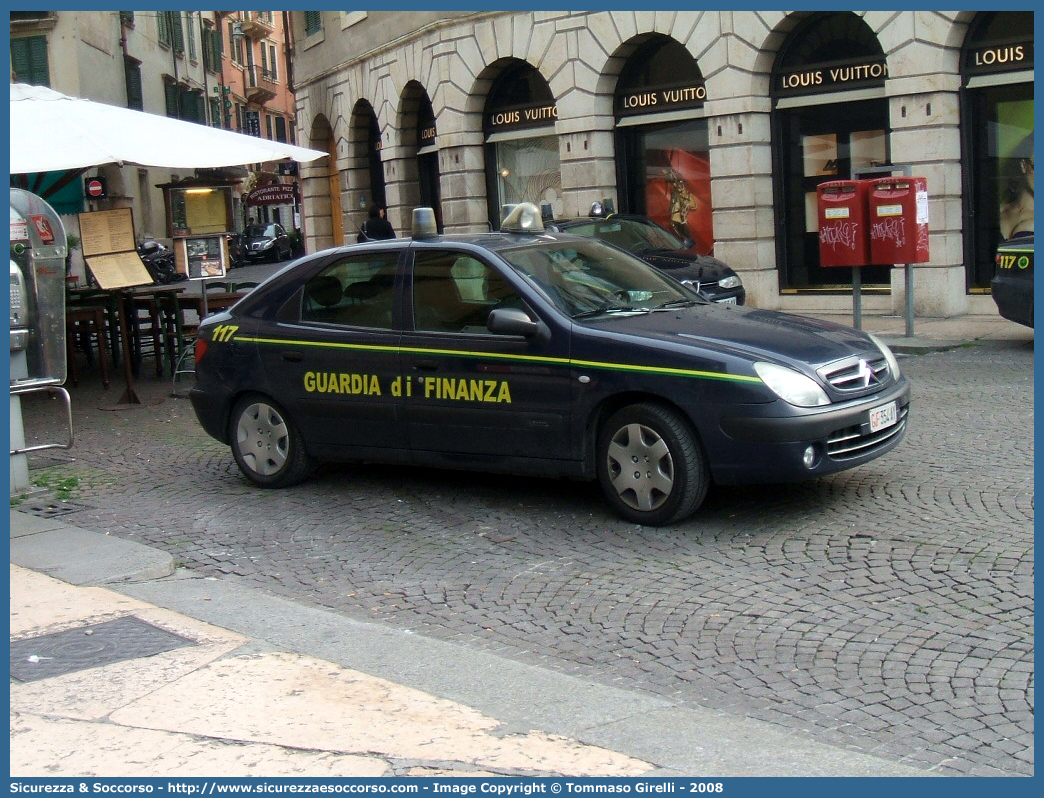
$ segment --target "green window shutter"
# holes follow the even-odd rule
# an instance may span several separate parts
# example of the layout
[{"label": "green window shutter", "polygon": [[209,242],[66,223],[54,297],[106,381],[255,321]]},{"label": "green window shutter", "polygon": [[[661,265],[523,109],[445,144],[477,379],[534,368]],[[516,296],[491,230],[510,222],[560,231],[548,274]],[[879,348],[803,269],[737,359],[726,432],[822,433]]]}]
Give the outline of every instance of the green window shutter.
[{"label": "green window shutter", "polygon": [[167,117],[178,118],[179,114],[178,91],[178,87],[174,84],[170,82],[165,82],[164,87],[166,110]]},{"label": "green window shutter", "polygon": [[202,92],[197,90],[191,90],[185,89],[182,95],[182,118],[187,121],[205,124],[205,106],[203,100]]},{"label": "green window shutter", "polygon": [[182,15],[180,11],[169,11],[172,24],[172,46],[175,51],[181,53],[185,52],[184,35],[182,20]]},{"label": "green window shutter", "polygon": [[127,98],[127,107],[131,109],[144,110],[142,81],[141,77],[140,64],[127,60],[125,62],[125,74]]},{"label": "green window shutter", "polygon": [[202,45],[204,64],[205,69],[214,72],[220,72],[221,58],[221,43],[220,28],[214,28],[206,27],[203,33],[203,41]]},{"label": "green window shutter", "polygon": [[286,120],[282,117],[276,117],[275,121],[276,123],[276,140],[285,143],[287,140],[287,129]]},{"label": "green window shutter", "polygon": [[321,30],[321,11],[305,11],[305,30],[307,36],[318,32]]},{"label": "green window shutter", "polygon": [[50,87],[47,42],[45,35],[31,37],[12,39],[10,43],[11,61],[11,67],[15,74],[16,82]]},{"label": "green window shutter", "polygon": [[202,32],[201,48],[203,65],[204,69],[209,71],[213,71],[213,63],[211,49],[212,31],[208,28],[204,28]]},{"label": "green window shutter", "polygon": [[164,45],[171,46],[170,12],[166,11],[159,11],[157,15],[158,33],[159,42]]}]

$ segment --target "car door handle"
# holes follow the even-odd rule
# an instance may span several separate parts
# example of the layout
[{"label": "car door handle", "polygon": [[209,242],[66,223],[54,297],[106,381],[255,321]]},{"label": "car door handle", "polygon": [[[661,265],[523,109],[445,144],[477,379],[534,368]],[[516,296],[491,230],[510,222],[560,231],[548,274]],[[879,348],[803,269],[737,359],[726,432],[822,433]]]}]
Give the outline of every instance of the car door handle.
[{"label": "car door handle", "polygon": [[415,361],[414,366],[414,370],[427,371],[434,371],[438,369],[438,362],[433,360],[421,360],[419,361]]},{"label": "car door handle", "polygon": [[304,358],[302,353],[295,351],[284,351],[281,355],[282,359],[287,362],[297,363],[302,362]]}]

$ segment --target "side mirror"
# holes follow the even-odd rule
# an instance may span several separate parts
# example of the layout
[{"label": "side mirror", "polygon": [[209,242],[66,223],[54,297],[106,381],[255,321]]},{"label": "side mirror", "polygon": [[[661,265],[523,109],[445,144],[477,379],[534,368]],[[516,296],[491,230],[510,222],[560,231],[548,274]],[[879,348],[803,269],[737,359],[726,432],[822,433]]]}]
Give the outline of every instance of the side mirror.
[{"label": "side mirror", "polygon": [[546,325],[530,318],[526,312],[516,308],[501,308],[491,311],[487,319],[487,329],[494,334],[518,335],[528,338],[544,338],[548,333]]}]

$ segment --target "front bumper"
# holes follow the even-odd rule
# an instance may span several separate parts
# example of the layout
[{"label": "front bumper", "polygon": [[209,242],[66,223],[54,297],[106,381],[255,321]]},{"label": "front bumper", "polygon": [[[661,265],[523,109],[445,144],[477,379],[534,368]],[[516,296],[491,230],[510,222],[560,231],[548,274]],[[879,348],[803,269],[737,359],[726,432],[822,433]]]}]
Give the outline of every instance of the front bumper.
[{"label": "front bumper", "polygon": [[[883,392],[839,405],[798,410],[778,403],[727,410],[719,419],[719,428],[707,443],[709,449],[713,445],[717,457],[712,456],[716,481],[725,484],[747,484],[761,482],[785,482],[812,478],[847,469],[870,461],[894,449],[905,435],[909,415],[910,383],[903,377],[894,386]],[[893,402],[896,406],[896,424],[880,430],[870,431],[870,413]],[[811,468],[804,463],[804,454],[812,446],[816,456]],[[795,410],[792,414],[778,415],[779,407]]]}]

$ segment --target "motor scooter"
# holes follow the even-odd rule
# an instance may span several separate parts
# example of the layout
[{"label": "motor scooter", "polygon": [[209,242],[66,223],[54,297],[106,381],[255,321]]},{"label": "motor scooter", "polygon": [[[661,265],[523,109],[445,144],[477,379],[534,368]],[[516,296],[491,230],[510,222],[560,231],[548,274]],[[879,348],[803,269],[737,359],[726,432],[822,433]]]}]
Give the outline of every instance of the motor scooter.
[{"label": "motor scooter", "polygon": [[179,273],[176,269],[174,254],[161,243],[153,240],[147,240],[139,243],[136,248],[139,256],[156,283],[161,284],[169,284],[182,281],[187,279],[187,275]]}]

